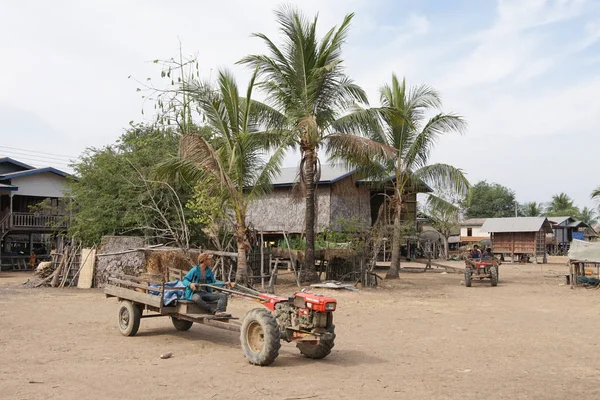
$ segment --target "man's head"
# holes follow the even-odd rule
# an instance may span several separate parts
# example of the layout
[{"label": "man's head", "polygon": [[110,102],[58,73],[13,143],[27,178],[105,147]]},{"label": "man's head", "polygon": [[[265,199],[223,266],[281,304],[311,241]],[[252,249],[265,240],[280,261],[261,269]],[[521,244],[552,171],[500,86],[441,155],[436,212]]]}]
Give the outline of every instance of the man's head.
[{"label": "man's head", "polygon": [[212,260],[213,256],[212,254],[205,253],[201,253],[198,257],[198,264],[202,266],[209,266],[212,264]]},{"label": "man's head", "polygon": [[474,251],[475,250],[478,250],[479,248],[479,247],[477,244],[473,246]]}]

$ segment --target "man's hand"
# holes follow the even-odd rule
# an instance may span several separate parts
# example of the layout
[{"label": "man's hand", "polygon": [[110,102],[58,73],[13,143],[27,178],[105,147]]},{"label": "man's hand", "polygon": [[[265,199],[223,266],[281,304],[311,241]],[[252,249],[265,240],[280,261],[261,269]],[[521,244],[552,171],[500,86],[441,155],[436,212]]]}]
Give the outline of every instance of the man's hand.
[{"label": "man's hand", "polygon": [[193,289],[191,290],[196,291],[197,289],[197,284],[195,283],[190,283],[190,289]]}]

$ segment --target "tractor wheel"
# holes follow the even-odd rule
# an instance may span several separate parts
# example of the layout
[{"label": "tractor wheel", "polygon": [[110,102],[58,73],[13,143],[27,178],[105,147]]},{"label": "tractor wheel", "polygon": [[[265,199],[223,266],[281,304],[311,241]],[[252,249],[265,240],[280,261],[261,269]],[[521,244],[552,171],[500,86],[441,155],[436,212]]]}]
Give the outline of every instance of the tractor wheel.
[{"label": "tractor wheel", "polygon": [[141,312],[139,307],[135,305],[130,301],[123,301],[121,307],[119,311],[118,326],[120,331],[122,335],[127,336],[135,336],[139,328],[140,322]]},{"label": "tractor wheel", "polygon": [[497,286],[498,284],[498,271],[497,267],[493,266],[491,268],[490,266],[491,285],[492,286]]},{"label": "tractor wheel", "polygon": [[175,328],[179,331],[185,331],[189,330],[192,326],[193,322],[181,319],[179,319],[175,317],[171,317],[171,320]]},{"label": "tractor wheel", "polygon": [[471,287],[472,275],[472,273],[470,267],[466,267],[465,270],[465,286],[467,287]]},{"label": "tractor wheel", "polygon": [[335,325],[332,325],[326,329],[329,332],[334,336],[329,340],[321,340],[318,344],[314,344],[299,342],[297,342],[297,347],[303,355],[309,358],[314,359],[320,359],[324,358],[331,353],[331,351],[334,346],[334,341],[336,336],[334,331],[335,329]]},{"label": "tractor wheel", "polygon": [[263,366],[269,365],[274,362],[278,356],[281,345],[280,340],[280,330],[276,320],[272,313],[268,310],[263,308],[256,308],[249,311],[246,315],[242,324],[240,338],[243,352],[245,356],[251,364]]}]

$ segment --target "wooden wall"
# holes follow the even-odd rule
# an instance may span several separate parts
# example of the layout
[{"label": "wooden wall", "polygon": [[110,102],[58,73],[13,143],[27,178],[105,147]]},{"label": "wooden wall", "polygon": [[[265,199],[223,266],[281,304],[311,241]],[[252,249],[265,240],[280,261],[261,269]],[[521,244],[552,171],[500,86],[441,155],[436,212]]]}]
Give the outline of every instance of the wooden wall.
[{"label": "wooden wall", "polygon": [[546,262],[545,252],[546,254],[545,245],[546,241],[545,236],[545,232],[543,230],[536,232],[500,232],[492,233],[493,253],[522,254],[530,254],[534,256],[537,262],[537,257],[543,257],[543,262]]}]

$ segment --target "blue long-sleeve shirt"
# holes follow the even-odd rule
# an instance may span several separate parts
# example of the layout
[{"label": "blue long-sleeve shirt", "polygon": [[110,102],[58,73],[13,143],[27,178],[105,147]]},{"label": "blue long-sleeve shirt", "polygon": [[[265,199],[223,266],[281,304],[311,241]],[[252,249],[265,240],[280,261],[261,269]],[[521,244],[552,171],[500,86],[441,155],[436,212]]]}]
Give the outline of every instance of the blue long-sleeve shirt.
[{"label": "blue long-sleeve shirt", "polygon": [[[191,300],[194,293],[194,291],[190,288],[190,284],[193,283],[213,284],[217,283],[213,272],[210,267],[206,267],[204,276],[198,265],[197,265],[188,272],[182,281],[185,288],[185,297],[187,300]],[[205,291],[212,292],[211,288],[204,288]]]}]

